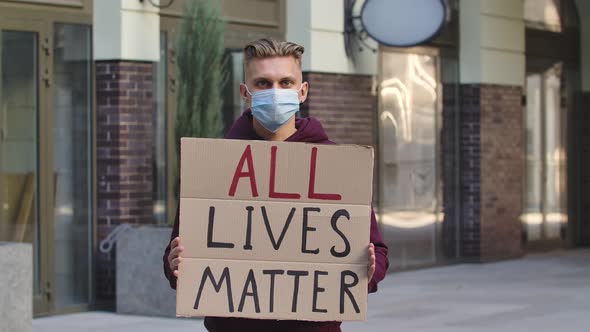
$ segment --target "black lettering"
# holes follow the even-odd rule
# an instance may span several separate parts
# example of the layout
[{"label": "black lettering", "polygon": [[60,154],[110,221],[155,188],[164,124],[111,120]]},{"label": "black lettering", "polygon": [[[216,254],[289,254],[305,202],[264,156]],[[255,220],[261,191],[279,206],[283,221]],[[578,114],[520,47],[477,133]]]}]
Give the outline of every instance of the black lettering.
[{"label": "black lettering", "polygon": [[307,233],[311,231],[315,231],[317,229],[316,228],[308,226],[308,212],[320,212],[320,208],[305,207],[303,210],[303,220],[302,243],[302,253],[317,254],[319,253],[319,248],[318,248],[311,250],[307,249]]},{"label": "black lettering", "polygon": [[266,229],[274,249],[277,250],[279,249],[282,242],[296,210],[296,208],[292,208],[284,225],[280,235],[277,242],[275,240],[266,211],[266,209],[263,205],[261,208]]},{"label": "black lettering", "polygon": [[340,258],[345,257],[349,255],[351,250],[349,241],[343,233],[339,230],[337,226],[337,222],[340,217],[345,217],[350,221],[350,215],[348,211],[344,209],[341,209],[336,211],[333,215],[331,219],[331,225],[334,231],[343,239],[345,247],[344,251],[340,252],[336,252],[335,246],[332,247],[330,251],[333,256]]},{"label": "black lettering", "polygon": [[[244,286],[241,298],[238,309],[239,312],[242,312],[244,307],[245,301],[246,296],[252,296],[253,298],[256,313],[260,313],[259,298],[258,296],[257,285],[254,275],[254,271],[250,268],[249,273]],[[247,292],[251,285],[252,290],[251,292]]]},{"label": "black lettering", "polygon": [[275,275],[280,274],[280,275],[284,274],[285,270],[263,270],[263,274],[268,275],[270,275],[270,292],[269,307],[269,311],[270,313],[274,312],[274,297],[275,279]]},{"label": "black lettering", "polygon": [[325,290],[326,289],[318,286],[319,282],[319,276],[322,275],[328,275],[328,271],[314,271],[314,279],[313,300],[313,304],[312,311],[314,312],[323,313],[327,313],[327,309],[321,309],[317,307],[318,292],[319,293],[324,292]]},{"label": "black lettering", "polygon": [[[349,270],[345,270],[341,272],[340,295],[340,313],[343,314],[344,312],[344,293],[346,293],[350,300],[354,308],[356,313],[360,313],[360,310],[352,293],[352,292],[348,289],[357,285],[359,280],[357,274]],[[346,283],[345,279],[347,275],[353,277],[353,283]]]},{"label": "black lettering", "polygon": [[297,312],[297,304],[299,288],[299,277],[302,276],[308,276],[310,272],[306,271],[293,270],[289,270],[288,269],[287,274],[288,275],[294,276],[294,282],[292,308],[292,312]]},{"label": "black lettering", "polygon": [[229,312],[234,312],[233,299],[232,294],[231,281],[228,267],[225,267],[220,278],[218,282],[216,282],[209,266],[207,266],[203,272],[203,273],[199,288],[193,309],[197,310],[200,302],[200,300],[205,283],[208,277],[210,279],[216,292],[219,293],[222,285],[225,280],[226,282],[227,292]]},{"label": "black lettering", "polygon": [[247,222],[246,235],[246,241],[244,246],[244,250],[252,250],[251,240],[251,236],[252,216],[252,211],[255,209],[251,206],[247,206],[246,209],[248,212]]},{"label": "black lettering", "polygon": [[213,241],[213,231],[214,221],[215,211],[215,207],[211,206],[209,212],[209,218],[207,234],[207,247],[210,248],[233,248],[234,244],[230,243],[218,242]]}]

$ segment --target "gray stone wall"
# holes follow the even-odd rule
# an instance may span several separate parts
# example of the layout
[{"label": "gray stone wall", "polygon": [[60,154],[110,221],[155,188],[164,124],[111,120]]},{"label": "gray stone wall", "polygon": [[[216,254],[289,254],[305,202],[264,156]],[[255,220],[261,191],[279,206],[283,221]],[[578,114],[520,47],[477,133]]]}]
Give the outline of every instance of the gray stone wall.
[{"label": "gray stone wall", "polygon": [[0,332],[28,332],[32,331],[32,308],[33,304],[32,297],[32,275],[33,271],[32,260],[32,244],[20,243],[0,242],[0,266],[2,266],[2,273],[0,273]]},{"label": "gray stone wall", "polygon": [[164,275],[163,270],[162,256],[170,238],[171,228],[144,226],[123,231],[117,235],[116,250],[116,301],[118,313],[142,315],[175,317],[176,307],[176,292],[171,289],[167,280]]}]

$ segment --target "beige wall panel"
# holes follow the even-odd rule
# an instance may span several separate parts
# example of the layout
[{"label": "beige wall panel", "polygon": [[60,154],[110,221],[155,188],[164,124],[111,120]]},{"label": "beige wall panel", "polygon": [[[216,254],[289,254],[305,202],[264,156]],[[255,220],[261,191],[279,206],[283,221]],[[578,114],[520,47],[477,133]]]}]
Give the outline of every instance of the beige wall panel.
[{"label": "beige wall panel", "polygon": [[[362,52],[355,51],[357,56],[354,61],[346,55],[344,40],[342,32],[333,32],[318,30],[312,30],[311,37],[313,53],[311,55],[311,63],[310,70],[313,71],[329,73],[356,74],[376,75],[378,55],[370,50],[365,48]],[[366,43],[377,49],[379,44],[368,39]]]},{"label": "beige wall panel", "polygon": [[240,23],[265,26],[277,28],[281,27],[281,19],[282,15],[281,10],[281,4],[279,0],[223,0],[223,9],[224,15],[229,22],[236,23]]},{"label": "beige wall panel", "polygon": [[344,39],[341,32],[332,32],[328,31],[312,30],[311,35],[311,43],[313,52],[311,55],[311,71],[338,73],[350,73],[353,69],[352,64],[345,54]]},{"label": "beige wall panel", "polygon": [[311,0],[286,0],[286,11],[287,15],[285,15],[286,23],[285,39],[297,43],[305,47],[305,51],[302,60],[302,70],[306,72],[311,70],[311,57],[312,53],[311,34]]},{"label": "beige wall panel", "polygon": [[478,83],[514,85],[522,86],[524,82],[525,60],[524,52],[525,46],[525,31],[522,19],[522,0],[517,0],[472,0],[460,2],[460,81],[465,84]]},{"label": "beige wall panel", "polygon": [[[159,13],[159,9],[151,4],[148,0],[144,0],[142,3],[138,0],[118,0],[121,4],[121,9],[126,10],[139,11],[144,12],[148,12]],[[155,3],[167,1],[168,0],[153,0],[154,2]],[[97,0],[100,1],[105,1],[103,0]]]},{"label": "beige wall panel", "polygon": [[324,0],[320,1],[312,1],[311,20],[311,25],[312,29],[336,32],[343,32],[344,23],[344,5],[342,0]]},{"label": "beige wall panel", "polygon": [[[332,0],[313,1],[309,0],[287,0],[287,19],[286,39],[302,44],[306,49],[303,60],[303,71],[348,74],[376,75],[378,55],[365,48],[362,52],[354,49],[355,54],[354,61],[346,55],[344,46],[343,25],[344,15],[342,1]],[[378,44],[370,39],[366,39],[367,44],[374,48],[378,48]]]},{"label": "beige wall panel", "polygon": [[159,17],[157,13],[149,12],[144,12],[132,10],[124,10],[121,17],[122,27],[121,35],[122,59],[148,61],[152,61],[156,62],[160,60],[159,29]]},{"label": "beige wall panel", "polygon": [[[481,0],[481,9],[480,13],[483,14],[512,18],[519,20],[521,20],[523,16],[523,0]],[[479,2],[479,0],[464,0],[460,2]]]},{"label": "beige wall panel", "polygon": [[138,61],[159,61],[160,52],[159,47],[159,20],[158,9],[147,2],[138,7],[134,0],[101,0],[95,2],[93,26],[94,59],[99,60],[111,60],[116,59]]},{"label": "beige wall panel", "polygon": [[[284,0],[211,0],[214,1],[222,1],[222,6],[224,15],[229,23],[238,23],[248,25],[272,27],[277,29],[282,28],[283,10],[283,4]],[[182,16],[187,0],[174,0],[170,7],[164,8],[159,11],[165,16]],[[166,2],[170,0],[159,0],[162,2]]]},{"label": "beige wall panel", "polygon": [[95,3],[93,14],[93,47],[94,59],[98,60],[103,59],[107,59],[113,55],[122,53],[121,37],[120,34],[122,30],[122,24],[120,12],[120,8],[114,5],[113,0],[100,0]]},{"label": "beige wall panel", "polygon": [[525,64],[525,58],[524,54],[504,52],[486,49],[483,49],[481,53],[482,65],[482,83],[505,85],[524,86]]},{"label": "beige wall panel", "polygon": [[480,1],[461,1],[459,14],[460,24],[460,77],[461,83],[476,83],[481,82],[481,59],[480,55],[481,41],[480,8]]},{"label": "beige wall panel", "polygon": [[493,16],[481,16],[481,47],[516,52],[524,52],[525,48],[525,28],[523,20],[509,19]]}]

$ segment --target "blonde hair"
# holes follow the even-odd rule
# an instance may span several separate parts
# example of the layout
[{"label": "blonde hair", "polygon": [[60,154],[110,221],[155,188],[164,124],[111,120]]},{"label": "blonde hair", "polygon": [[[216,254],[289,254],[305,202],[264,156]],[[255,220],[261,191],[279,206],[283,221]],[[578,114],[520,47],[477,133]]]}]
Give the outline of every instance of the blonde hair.
[{"label": "blonde hair", "polygon": [[300,68],[301,66],[301,59],[304,52],[304,47],[295,43],[286,41],[280,41],[269,38],[263,38],[256,40],[249,43],[245,46],[243,51],[244,55],[244,66],[246,67],[250,61],[255,58],[263,58],[279,56],[293,56]]}]

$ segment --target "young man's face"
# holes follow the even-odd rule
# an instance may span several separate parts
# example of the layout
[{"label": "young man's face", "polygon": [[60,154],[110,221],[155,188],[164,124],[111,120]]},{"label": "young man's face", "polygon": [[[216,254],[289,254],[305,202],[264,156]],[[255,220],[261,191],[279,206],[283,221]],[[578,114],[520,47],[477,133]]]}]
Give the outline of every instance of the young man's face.
[{"label": "young man's face", "polygon": [[299,99],[301,103],[304,102],[307,96],[308,88],[307,82],[302,82],[302,72],[295,58],[291,56],[283,56],[281,57],[257,58],[251,60],[247,65],[245,69],[245,84],[240,84],[240,92],[243,99],[250,105],[251,97],[246,89],[246,85],[251,93],[261,90],[274,88],[279,89],[290,89],[299,90]]}]

